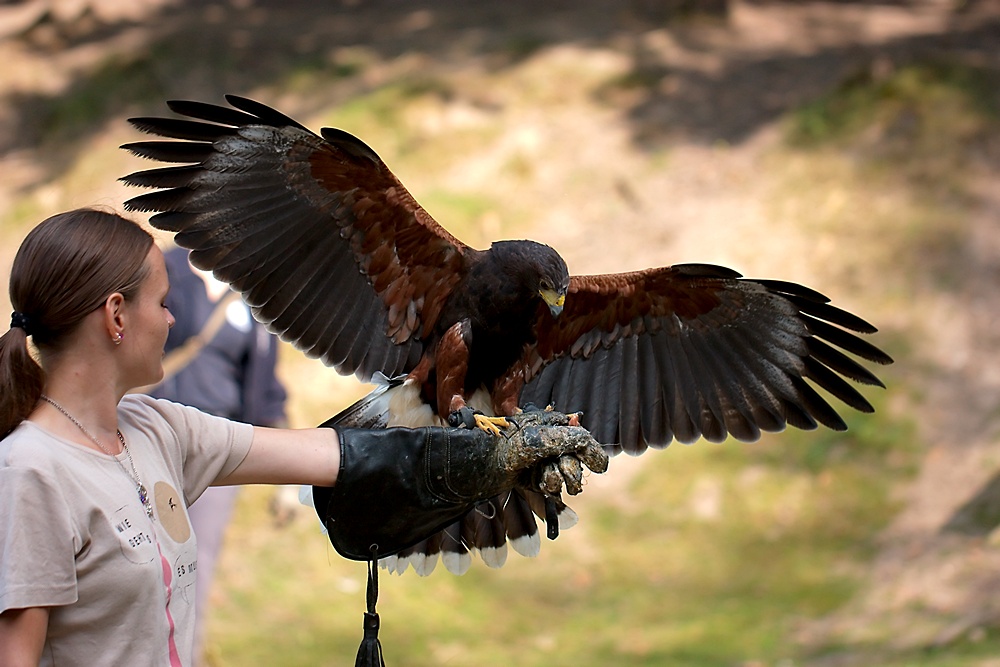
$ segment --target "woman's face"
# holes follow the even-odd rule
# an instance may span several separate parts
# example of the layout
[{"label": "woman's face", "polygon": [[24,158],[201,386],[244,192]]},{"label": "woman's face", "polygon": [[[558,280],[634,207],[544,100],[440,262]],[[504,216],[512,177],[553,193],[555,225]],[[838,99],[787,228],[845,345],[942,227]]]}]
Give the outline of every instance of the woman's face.
[{"label": "woman's face", "polygon": [[125,304],[129,322],[124,330],[121,351],[128,354],[128,381],[131,388],[158,383],[163,377],[162,362],[167,335],[175,320],[165,305],[169,284],[163,255],[159,247],[153,246],[145,260],[149,272],[140,285],[136,297]]}]

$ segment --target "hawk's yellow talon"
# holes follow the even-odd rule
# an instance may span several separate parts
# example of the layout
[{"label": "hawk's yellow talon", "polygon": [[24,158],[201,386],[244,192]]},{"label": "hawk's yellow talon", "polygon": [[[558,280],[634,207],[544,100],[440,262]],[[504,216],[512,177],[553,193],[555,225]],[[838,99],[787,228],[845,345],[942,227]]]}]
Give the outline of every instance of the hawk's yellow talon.
[{"label": "hawk's yellow talon", "polygon": [[477,414],[473,416],[476,424],[482,430],[490,432],[495,436],[499,436],[501,432],[500,429],[509,427],[509,423],[504,417],[490,417],[485,415]]}]

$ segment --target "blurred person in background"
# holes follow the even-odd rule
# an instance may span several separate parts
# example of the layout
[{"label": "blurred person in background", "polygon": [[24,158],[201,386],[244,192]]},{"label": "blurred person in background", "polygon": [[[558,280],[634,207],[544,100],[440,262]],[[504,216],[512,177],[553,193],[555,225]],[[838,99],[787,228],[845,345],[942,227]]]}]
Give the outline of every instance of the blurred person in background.
[{"label": "blurred person in background", "polygon": [[[279,428],[287,426],[285,407],[287,393],[276,375],[278,341],[253,319],[248,306],[224,283],[214,278],[210,272],[198,270],[189,263],[189,251],[174,246],[163,254],[171,287],[165,303],[175,319],[165,345],[164,380],[147,392],[152,396],[191,406],[210,414],[253,425]],[[197,540],[197,582],[195,652],[196,659],[202,653],[211,584],[240,486],[209,487],[187,511]]]}]

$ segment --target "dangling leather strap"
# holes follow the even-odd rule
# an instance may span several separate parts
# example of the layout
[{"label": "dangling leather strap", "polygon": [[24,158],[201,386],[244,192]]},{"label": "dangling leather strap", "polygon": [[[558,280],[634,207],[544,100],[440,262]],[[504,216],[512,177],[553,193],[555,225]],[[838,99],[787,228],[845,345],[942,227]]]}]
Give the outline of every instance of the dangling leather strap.
[{"label": "dangling leather strap", "polygon": [[381,644],[378,638],[380,620],[376,610],[376,606],[378,595],[378,567],[377,548],[372,546],[372,559],[367,562],[368,571],[367,586],[367,611],[364,615],[364,635],[356,659],[355,667],[385,667]]}]

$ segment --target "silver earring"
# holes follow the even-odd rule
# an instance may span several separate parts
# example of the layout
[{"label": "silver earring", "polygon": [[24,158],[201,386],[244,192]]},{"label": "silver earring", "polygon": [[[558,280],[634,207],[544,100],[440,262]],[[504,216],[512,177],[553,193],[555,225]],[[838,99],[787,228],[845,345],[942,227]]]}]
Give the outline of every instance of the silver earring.
[{"label": "silver earring", "polygon": [[118,332],[113,340],[114,344],[116,345],[120,345],[123,339],[123,333],[119,332]]}]

